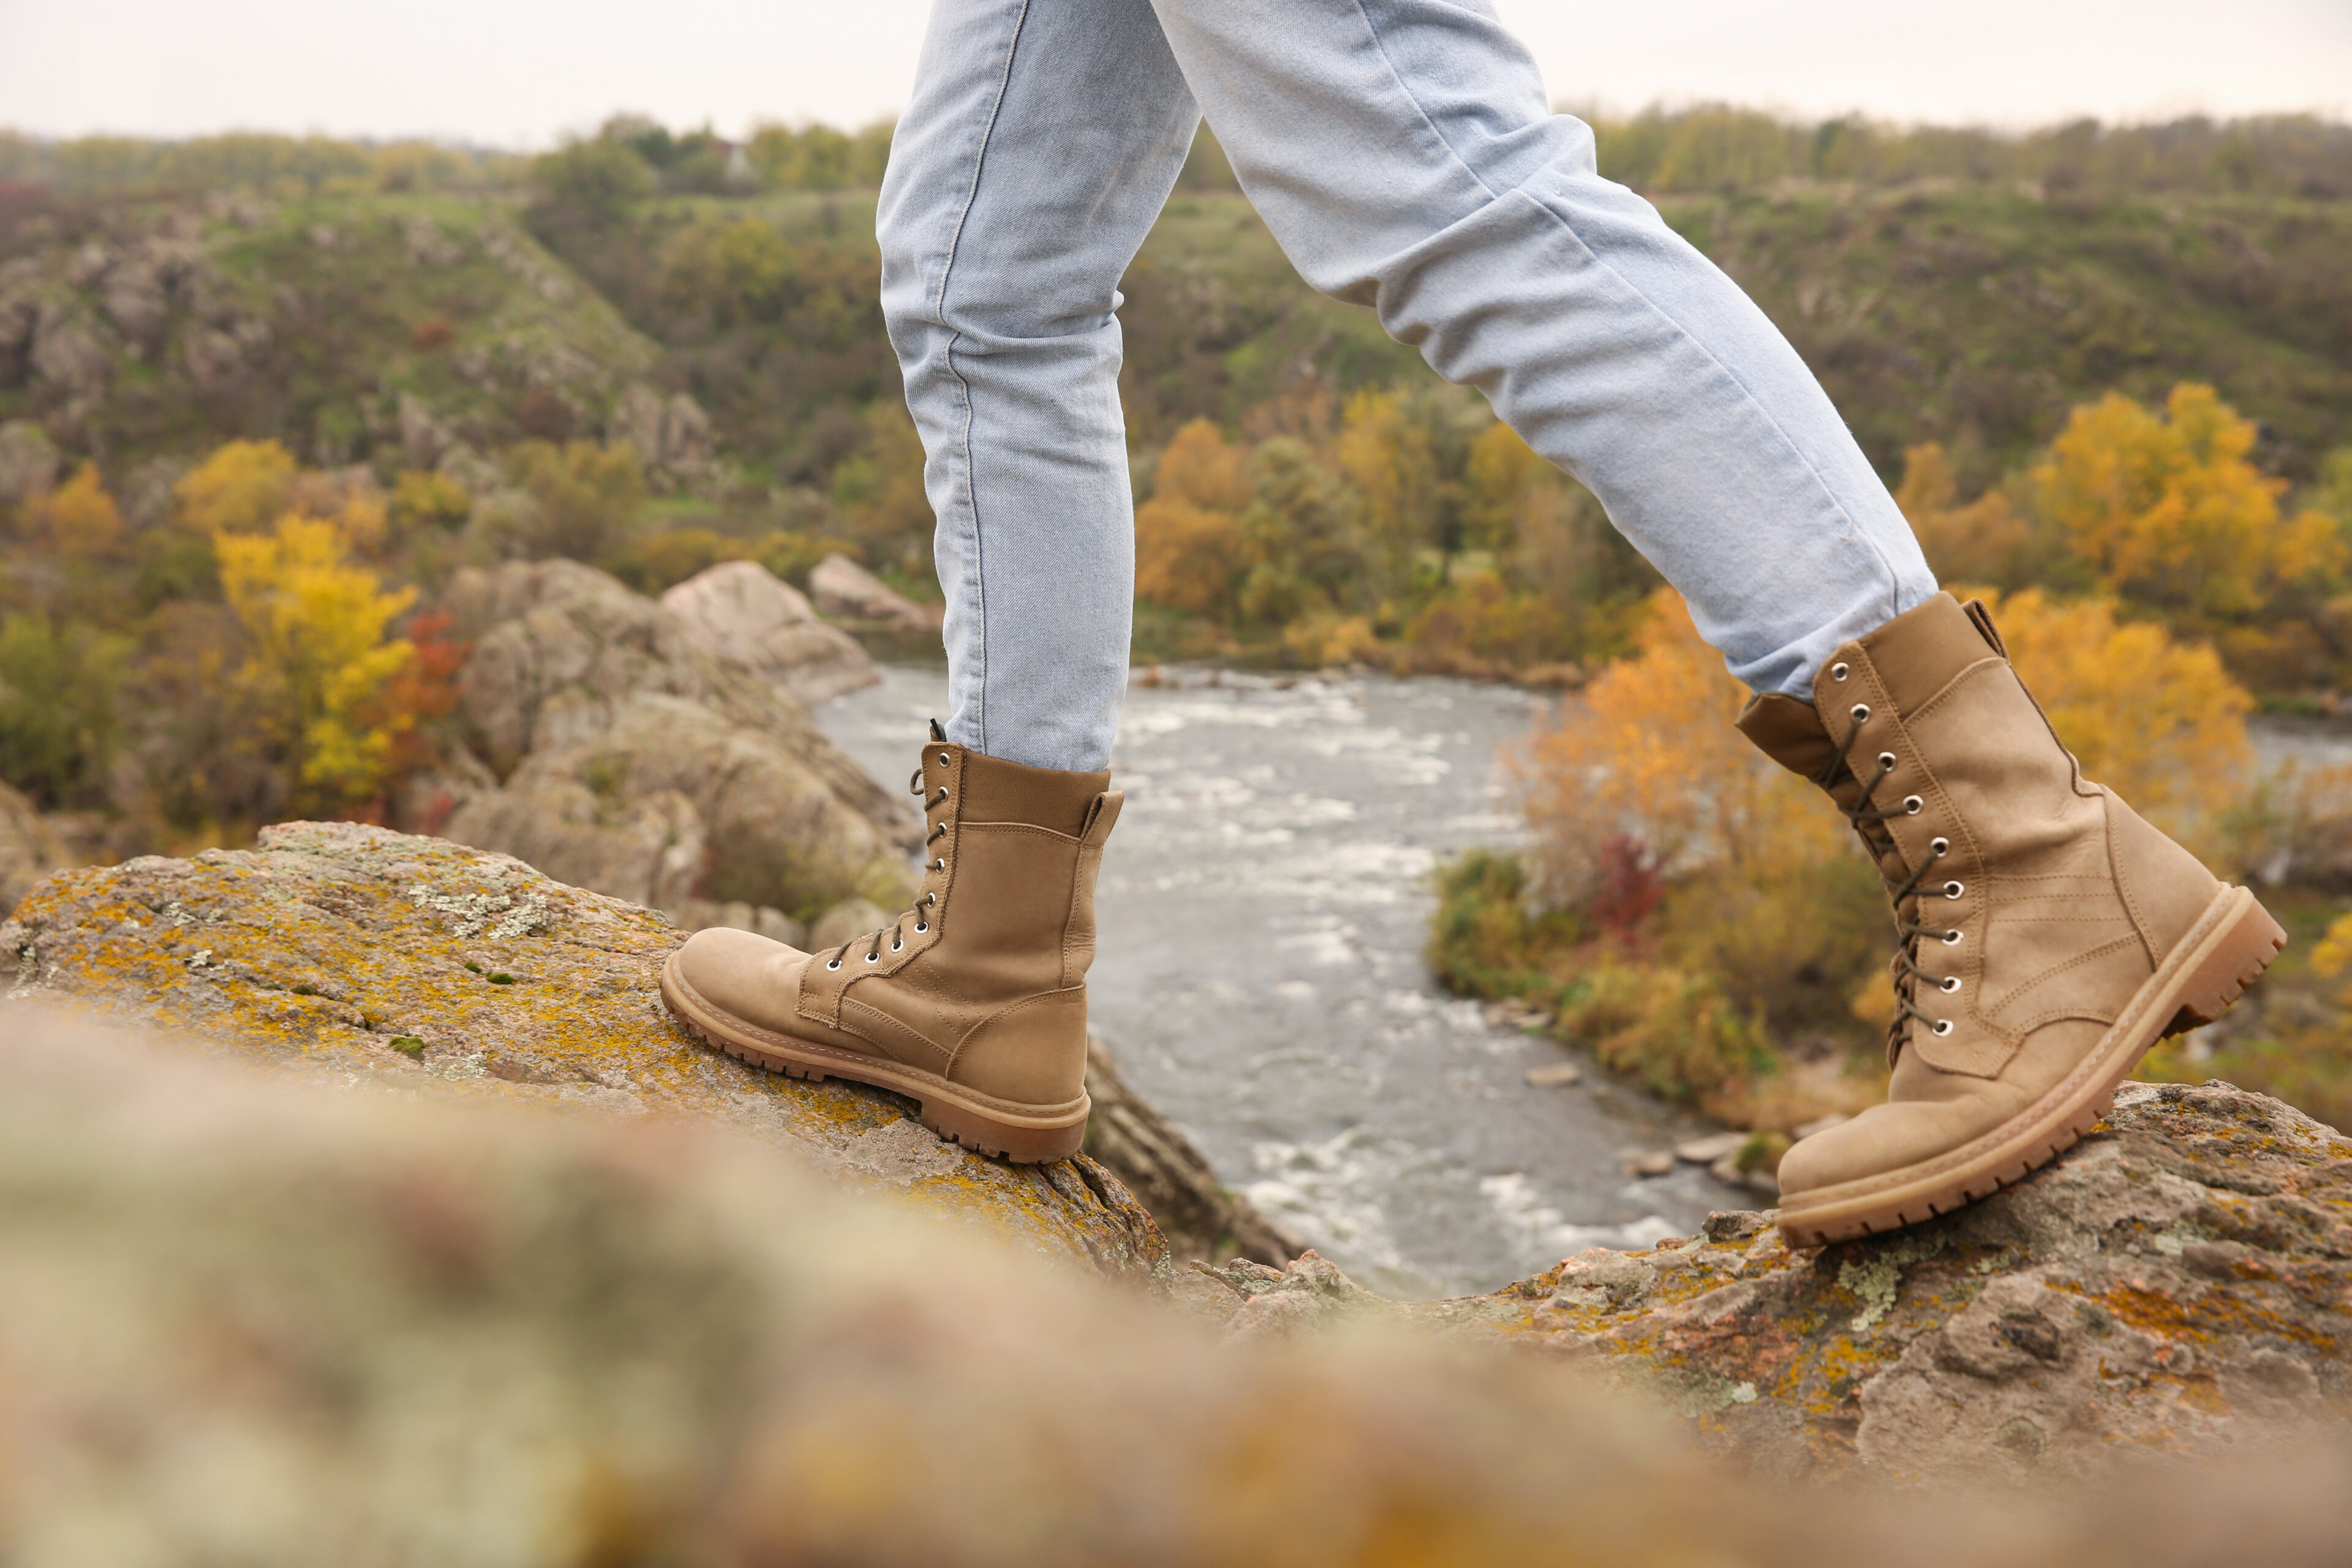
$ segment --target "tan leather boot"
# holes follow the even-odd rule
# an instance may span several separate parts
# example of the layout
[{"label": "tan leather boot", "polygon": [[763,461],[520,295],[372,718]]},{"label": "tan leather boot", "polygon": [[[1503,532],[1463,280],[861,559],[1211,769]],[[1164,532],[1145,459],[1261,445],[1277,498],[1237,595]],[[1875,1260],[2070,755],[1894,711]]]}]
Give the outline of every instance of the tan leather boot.
[{"label": "tan leather boot", "polygon": [[1123,801],[1104,773],[1059,772],[1013,764],[936,738],[926,745],[911,788],[924,796],[929,830],[925,873],[915,905],[892,925],[824,953],[810,954],[749,932],[717,928],[698,932],[665,965],[661,990],[671,1010],[693,1031],[729,1054],[772,1070],[814,1080],[835,1076],[878,1086],[919,1100],[924,1124],[962,1144],[1025,1163],[1064,1158],[1079,1151],[1090,1106],[1083,1086],[1087,1051],[1086,973],[1094,952],[1094,888],[1101,852]]},{"label": "tan leather boot", "polygon": [[1792,1245],[1821,1245],[1919,1222],[2011,1184],[2074,1143],[2108,1110],[2114,1089],[2159,1038],[2217,1018],[2284,946],[2284,932],[2246,889],[2226,886],[2109,791],[2087,782],[2014,673],[1985,608],[1941,595],[1835,653],[1815,679],[1813,703],[1773,694],[1751,701],[1738,725],[1768,755],[1827,789],[1876,859],[1894,902],[1900,949],[1895,963],[1898,1013],[1887,1042],[1893,1071],[1888,1102],[1793,1145],[1780,1165],[1782,1231]]}]

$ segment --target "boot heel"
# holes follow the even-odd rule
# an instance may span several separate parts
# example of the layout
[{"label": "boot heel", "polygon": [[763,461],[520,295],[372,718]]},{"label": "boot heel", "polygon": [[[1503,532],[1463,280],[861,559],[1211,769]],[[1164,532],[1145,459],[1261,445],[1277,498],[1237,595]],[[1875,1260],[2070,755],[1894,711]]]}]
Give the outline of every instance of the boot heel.
[{"label": "boot heel", "polygon": [[1025,1126],[992,1118],[943,1097],[921,1100],[920,1121],[934,1131],[967,1148],[1016,1163],[1043,1163],[1065,1159],[1080,1152],[1088,1115],[1083,1110],[1075,1121],[1060,1126]]},{"label": "boot heel", "polygon": [[2164,1032],[2168,1036],[2214,1023],[2265,970],[2286,943],[2286,933],[2249,891],[2242,889],[2231,889],[2243,904],[2183,984],[2179,1008]]}]

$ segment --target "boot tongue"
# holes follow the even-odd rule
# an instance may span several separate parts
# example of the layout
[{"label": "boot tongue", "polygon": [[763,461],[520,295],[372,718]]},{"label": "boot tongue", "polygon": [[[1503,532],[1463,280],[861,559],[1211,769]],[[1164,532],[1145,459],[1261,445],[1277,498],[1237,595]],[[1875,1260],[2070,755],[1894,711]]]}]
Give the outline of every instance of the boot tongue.
[{"label": "boot tongue", "polygon": [[1768,756],[1790,771],[1811,781],[1828,769],[1836,749],[1812,704],[1781,693],[1767,693],[1752,698],[1737,720],[1737,727]]}]

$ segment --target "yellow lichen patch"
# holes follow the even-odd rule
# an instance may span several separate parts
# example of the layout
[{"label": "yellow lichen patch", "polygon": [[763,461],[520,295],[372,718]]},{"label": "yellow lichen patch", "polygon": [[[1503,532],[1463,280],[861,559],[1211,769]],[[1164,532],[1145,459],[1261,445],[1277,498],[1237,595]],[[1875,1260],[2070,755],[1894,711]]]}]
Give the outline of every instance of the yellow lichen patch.
[{"label": "yellow lichen patch", "polygon": [[18,973],[11,995],[67,999],[226,1045],[280,1065],[349,1075],[355,1082],[636,1115],[659,1112],[709,1121],[793,1148],[847,1182],[893,1192],[920,1206],[996,1229],[1025,1247],[1123,1274],[1147,1276],[1165,1266],[1165,1243],[1115,1181],[1043,1176],[919,1135],[899,1142],[910,1107],[887,1094],[836,1081],[812,1084],[769,1075],[706,1048],[670,1019],[657,994],[658,966],[683,938],[655,912],[552,881],[510,858],[350,824],[292,824],[265,832],[260,848],[60,873],[36,889],[0,932]]}]

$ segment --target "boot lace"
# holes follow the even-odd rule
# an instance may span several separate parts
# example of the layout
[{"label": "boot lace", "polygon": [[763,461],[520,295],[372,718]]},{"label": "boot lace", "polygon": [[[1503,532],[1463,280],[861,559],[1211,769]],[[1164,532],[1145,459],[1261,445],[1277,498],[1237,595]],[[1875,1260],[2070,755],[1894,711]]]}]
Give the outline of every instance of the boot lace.
[{"label": "boot lace", "polygon": [[[1961,931],[1930,926],[1920,920],[1919,893],[1932,868],[1933,860],[1949,853],[1949,840],[1939,837],[1931,841],[1931,858],[1910,868],[1895,838],[1884,826],[1890,819],[1916,815],[1925,807],[1921,797],[1914,794],[1890,808],[1874,805],[1875,792],[1898,764],[1895,753],[1882,751],[1867,781],[1852,764],[1851,752],[1867,717],[1867,708],[1856,708],[1844,740],[1812,782],[1834,796],[1835,786],[1850,781],[1861,786],[1853,805],[1837,805],[1872,853],[1893,904],[1898,947],[1891,967],[1898,1010],[1887,1032],[1890,1045],[1899,1049],[1910,1020],[1916,1020],[1938,1037],[1949,1034],[1955,1026],[1952,1020],[1935,1017],[1916,1005],[1917,988],[1923,982],[1948,994],[1960,990],[1958,977],[1938,977],[1919,966],[1918,943],[1931,938],[1954,946],[1963,939]],[[1948,898],[1960,898],[1963,884],[1951,879],[1941,889]],[[1885,874],[1889,859],[1906,872],[1900,879]]]},{"label": "boot lace", "polygon": [[[840,972],[849,952],[862,943],[868,947],[863,961],[867,964],[880,963],[885,936],[889,939],[888,951],[895,953],[904,949],[906,931],[904,922],[908,915],[915,916],[914,933],[922,935],[930,930],[926,911],[939,903],[937,890],[924,892],[887,925],[865,935],[854,937],[832,951],[824,967],[829,972]],[[929,814],[950,800],[949,785],[942,784],[935,794],[926,792],[922,769],[919,764],[910,776],[908,793],[924,800],[925,821],[929,822]],[[924,843],[926,852],[949,832],[946,822],[932,824]],[[945,858],[932,855],[925,866],[926,873],[946,869]],[[942,726],[935,719],[930,721],[930,738],[934,742],[947,740]]]}]

